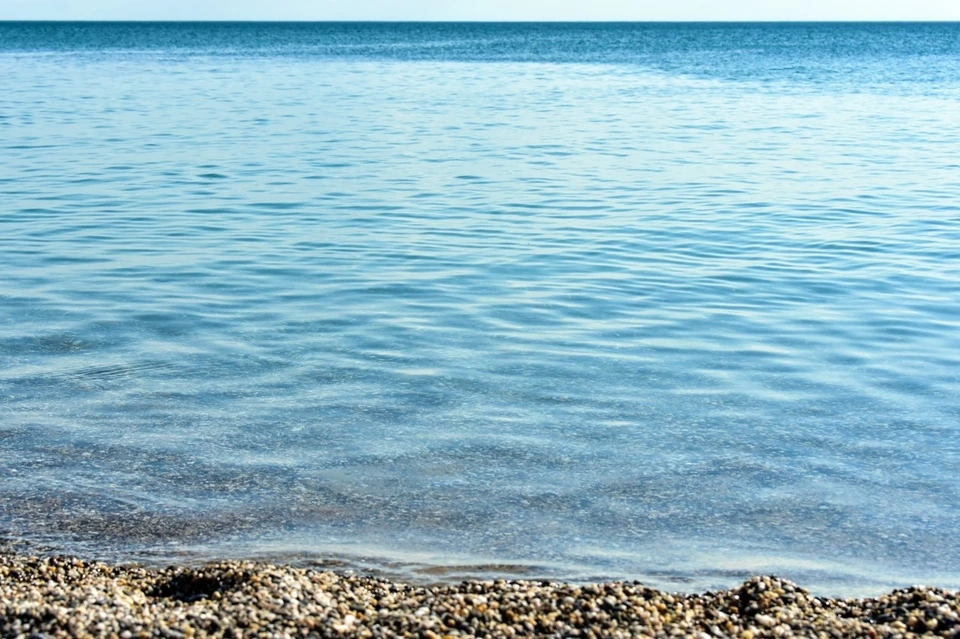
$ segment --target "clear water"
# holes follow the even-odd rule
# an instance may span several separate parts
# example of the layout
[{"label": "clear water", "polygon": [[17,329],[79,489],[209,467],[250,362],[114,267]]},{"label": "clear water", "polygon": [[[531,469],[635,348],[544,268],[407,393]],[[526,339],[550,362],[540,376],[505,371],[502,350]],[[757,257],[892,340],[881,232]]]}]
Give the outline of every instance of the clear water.
[{"label": "clear water", "polygon": [[960,128],[960,24],[785,25],[105,24],[0,23],[0,535],[17,548],[156,562],[244,556],[320,561],[424,580],[486,575],[580,579],[625,578],[687,590],[732,584],[752,572],[776,572],[825,593],[868,593],[915,582],[960,587]]}]

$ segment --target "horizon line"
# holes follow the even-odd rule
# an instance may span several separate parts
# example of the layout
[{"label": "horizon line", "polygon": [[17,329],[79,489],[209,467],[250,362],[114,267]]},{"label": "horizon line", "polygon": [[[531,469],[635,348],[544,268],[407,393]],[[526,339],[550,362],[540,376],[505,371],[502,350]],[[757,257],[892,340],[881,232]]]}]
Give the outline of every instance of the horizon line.
[{"label": "horizon line", "polygon": [[886,24],[960,24],[960,19],[787,19],[781,20],[759,19],[734,19],[714,20],[692,19],[660,19],[632,20],[616,19],[572,20],[563,19],[521,20],[506,19],[490,20],[418,19],[285,19],[281,18],[233,19],[136,19],[92,18],[55,19],[47,18],[0,18],[0,23],[122,23],[132,24],[153,23],[197,23],[216,24],[249,23],[312,24],[330,23],[353,24],[614,24],[858,24],[863,23]]}]

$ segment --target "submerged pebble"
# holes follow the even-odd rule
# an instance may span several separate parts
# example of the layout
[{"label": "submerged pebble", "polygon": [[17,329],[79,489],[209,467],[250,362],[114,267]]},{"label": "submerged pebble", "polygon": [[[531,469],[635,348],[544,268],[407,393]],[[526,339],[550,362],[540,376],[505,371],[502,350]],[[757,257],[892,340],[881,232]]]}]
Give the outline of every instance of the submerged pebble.
[{"label": "submerged pebble", "polygon": [[929,636],[960,637],[960,594],[927,586],[897,590],[878,598],[840,600],[817,597],[788,581],[771,576],[755,577],[734,589],[698,594],[665,593],[636,583],[573,584],[526,581],[467,581],[457,585],[418,587],[376,578],[261,563],[226,561],[199,567],[172,567],[162,570],[90,562],[70,557],[40,558],[0,554],[0,637],[170,637],[420,637],[431,639],[450,637],[657,637],[682,636],[706,639],[713,637],[896,637]]}]

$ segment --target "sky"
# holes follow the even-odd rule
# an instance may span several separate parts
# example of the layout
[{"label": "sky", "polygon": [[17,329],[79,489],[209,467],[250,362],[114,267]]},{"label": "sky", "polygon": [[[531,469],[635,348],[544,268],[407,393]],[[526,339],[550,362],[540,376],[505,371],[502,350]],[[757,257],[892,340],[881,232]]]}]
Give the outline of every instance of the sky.
[{"label": "sky", "polygon": [[671,20],[960,20],[960,0],[0,0],[0,19],[127,20],[456,20],[622,20],[626,21]]}]

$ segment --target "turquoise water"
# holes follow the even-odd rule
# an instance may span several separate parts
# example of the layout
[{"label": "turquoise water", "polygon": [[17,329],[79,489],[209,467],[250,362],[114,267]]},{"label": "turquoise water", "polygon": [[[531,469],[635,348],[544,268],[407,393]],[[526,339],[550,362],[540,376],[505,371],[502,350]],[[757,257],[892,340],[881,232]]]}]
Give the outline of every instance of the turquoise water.
[{"label": "turquoise water", "polygon": [[827,594],[866,593],[917,582],[960,588],[960,123],[960,24],[785,25],[115,24],[0,23],[0,536],[21,549],[160,563],[234,556],[313,561],[424,580],[497,575],[561,579],[625,578],[685,590],[731,585],[752,572],[777,572]]}]

